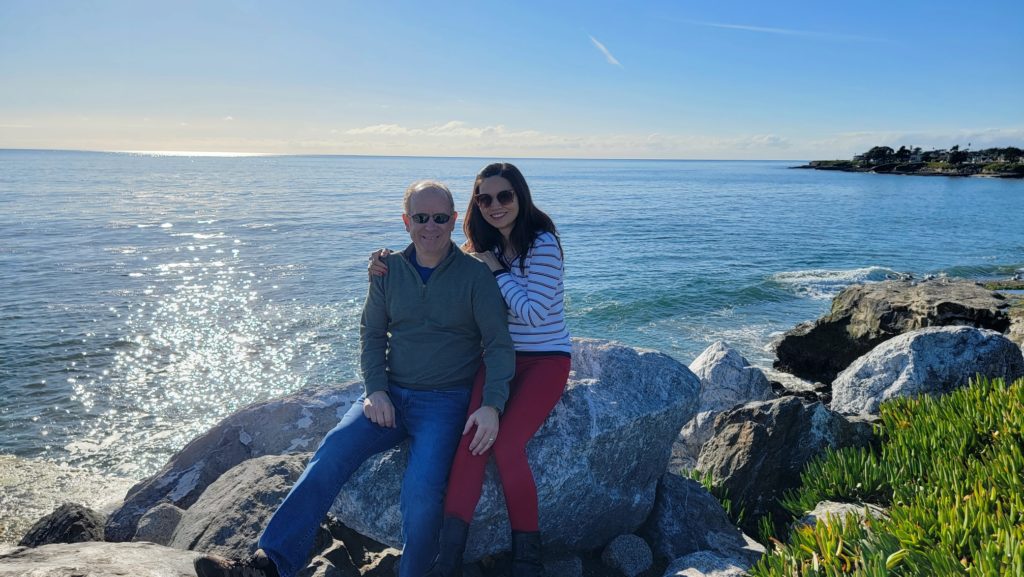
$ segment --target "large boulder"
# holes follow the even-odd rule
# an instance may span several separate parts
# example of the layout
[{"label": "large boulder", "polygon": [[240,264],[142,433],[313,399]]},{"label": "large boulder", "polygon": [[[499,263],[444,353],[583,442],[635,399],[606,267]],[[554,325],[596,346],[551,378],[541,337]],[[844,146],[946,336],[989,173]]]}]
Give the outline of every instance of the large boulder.
[{"label": "large boulder", "polygon": [[174,549],[150,543],[125,543],[88,542],[72,544],[54,544],[33,548],[18,548],[0,552],[0,577],[64,577],[77,576],[102,577],[194,577],[193,561],[197,554],[193,552]]},{"label": "large boulder", "polygon": [[201,496],[183,515],[169,543],[170,547],[207,552],[229,557],[242,558],[255,552],[258,538],[270,517],[304,470],[310,454],[302,453],[293,455],[270,455],[248,460],[231,469],[208,487]]},{"label": "large boulder", "polygon": [[20,541],[18,545],[33,547],[47,544],[66,543],[75,543],[104,540],[104,516],[83,505],[72,503],[65,503],[59,507],[51,514],[37,521]]},{"label": "large boulder", "polygon": [[712,436],[714,418],[720,412],[751,401],[765,401],[775,396],[766,377],[758,368],[754,367],[737,351],[722,341],[716,341],[701,353],[689,366],[690,370],[700,378],[701,387],[697,414],[683,428],[673,449],[673,464],[693,467],[704,443]]},{"label": "large boulder", "polygon": [[716,419],[714,436],[704,445],[697,463],[697,470],[710,474],[716,485],[724,489],[735,507],[745,510],[746,514],[741,528],[750,533],[758,532],[757,520],[764,515],[771,515],[778,534],[783,531],[787,514],[778,501],[785,491],[799,487],[800,473],[809,461],[823,452],[825,447],[866,446],[872,439],[871,423],[866,419],[845,417],[831,411],[819,402],[807,403],[796,397],[784,397],[779,399],[757,403],[751,403],[722,414]]},{"label": "large boulder", "polygon": [[245,460],[265,455],[313,451],[325,434],[331,430],[362,392],[362,384],[354,381],[334,387],[307,388],[287,396],[251,405],[226,418],[174,455],[164,467],[154,475],[135,485],[128,493],[123,504],[108,517],[105,538],[109,541],[127,541],[134,537],[140,517],[159,503],[168,503],[187,510],[210,485],[226,471]]},{"label": "large boulder", "polygon": [[660,479],[655,506],[639,534],[647,540],[658,558],[670,562],[687,555],[701,551],[712,551],[748,568],[754,564],[764,552],[764,548],[742,533],[730,520],[718,500],[696,481],[666,472]]},{"label": "large boulder", "polygon": [[[681,426],[695,414],[700,380],[682,364],[663,354],[590,339],[574,339],[572,372],[566,393],[526,449],[538,488],[541,528],[550,550],[589,550],[603,545],[617,535],[632,532],[643,523],[653,505],[657,481],[666,468],[672,444]],[[162,501],[186,509],[195,505],[205,490],[224,473],[241,462],[258,456],[312,450],[357,398],[362,386],[353,382],[339,390],[314,389],[248,407],[231,416],[188,445],[156,475],[137,485],[107,527],[107,535],[134,535],[139,518]],[[407,442],[370,459],[354,474],[335,502],[331,512],[357,532],[395,547],[401,544],[399,494],[408,451]],[[505,504],[493,463],[488,469],[466,556],[468,562],[509,548],[509,528]],[[219,502],[240,506],[227,497]]]},{"label": "large boulder", "polygon": [[[699,391],[699,379],[683,365],[664,354],[591,339],[574,339],[572,374],[564,396],[526,448],[537,486],[541,531],[548,550],[586,551],[603,545],[616,536],[633,532],[643,523],[654,504],[658,479],[664,473],[677,432],[695,413]],[[394,545],[400,544],[399,488],[407,457],[404,447],[369,460],[360,468],[339,495],[332,510],[346,525],[378,541]],[[492,462],[488,467],[483,492],[471,529],[465,557],[469,562],[510,548],[510,527],[498,476]]]},{"label": "large boulder", "polygon": [[846,287],[833,301],[830,313],[813,323],[805,323],[786,333],[776,345],[775,367],[809,380],[829,383],[853,361],[881,343],[903,333],[931,326],[968,326],[1004,332],[1009,328],[1008,303],[1004,296],[973,282],[940,278],[926,281],[891,281]]},{"label": "large boulder", "polygon": [[857,360],[839,375],[833,384],[832,410],[849,414],[862,413],[877,414],[880,402],[891,398],[944,393],[965,385],[977,374],[989,377],[1002,377],[1012,380],[1024,374],[1024,360],[1020,348],[997,332],[967,327],[935,327],[904,334],[881,345]]}]

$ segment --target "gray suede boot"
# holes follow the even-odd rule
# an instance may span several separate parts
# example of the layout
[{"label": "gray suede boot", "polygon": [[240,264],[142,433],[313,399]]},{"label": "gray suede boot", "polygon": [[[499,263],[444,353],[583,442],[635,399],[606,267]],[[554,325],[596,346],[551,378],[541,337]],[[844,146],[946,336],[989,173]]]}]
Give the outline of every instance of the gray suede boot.
[{"label": "gray suede boot", "polygon": [[437,557],[425,577],[460,577],[462,573],[463,558],[467,541],[469,526],[466,522],[455,517],[444,517],[439,539],[439,552]]},{"label": "gray suede boot", "polygon": [[541,554],[541,541],[539,532],[526,532],[512,531],[512,577],[543,577],[544,573]]}]

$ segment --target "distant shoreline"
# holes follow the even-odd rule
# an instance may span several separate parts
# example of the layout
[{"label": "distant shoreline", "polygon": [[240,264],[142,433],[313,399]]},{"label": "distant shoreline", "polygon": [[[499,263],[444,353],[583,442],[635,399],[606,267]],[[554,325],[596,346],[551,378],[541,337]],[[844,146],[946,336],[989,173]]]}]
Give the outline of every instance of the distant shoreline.
[{"label": "distant shoreline", "polygon": [[936,169],[928,167],[926,163],[888,164],[872,166],[859,166],[852,161],[840,160],[827,161],[817,160],[804,165],[789,167],[795,169],[806,169],[861,173],[928,176],[965,177],[1016,179],[1024,179],[1024,173],[1018,172],[984,172],[981,166],[974,165],[967,165],[963,167],[952,169],[946,168]]}]

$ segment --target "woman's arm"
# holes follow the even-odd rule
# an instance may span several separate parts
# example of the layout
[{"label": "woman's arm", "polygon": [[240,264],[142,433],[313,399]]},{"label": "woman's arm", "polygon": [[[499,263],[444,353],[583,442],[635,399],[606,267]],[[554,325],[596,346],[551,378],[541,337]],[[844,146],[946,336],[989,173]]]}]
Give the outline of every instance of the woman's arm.
[{"label": "woman's arm", "polygon": [[500,267],[497,271],[492,267],[500,290],[509,309],[515,317],[532,327],[537,327],[545,324],[551,312],[561,300],[561,286],[563,271],[563,262],[560,246],[552,233],[541,233],[534,242],[529,255],[529,265],[526,271],[526,287],[519,284],[508,269],[501,267],[494,255],[490,256]]},{"label": "woman's arm", "polygon": [[382,248],[375,251],[370,255],[368,267],[368,274],[371,280],[373,276],[384,276],[387,272],[388,268],[384,261],[385,258],[391,253],[390,249]]}]

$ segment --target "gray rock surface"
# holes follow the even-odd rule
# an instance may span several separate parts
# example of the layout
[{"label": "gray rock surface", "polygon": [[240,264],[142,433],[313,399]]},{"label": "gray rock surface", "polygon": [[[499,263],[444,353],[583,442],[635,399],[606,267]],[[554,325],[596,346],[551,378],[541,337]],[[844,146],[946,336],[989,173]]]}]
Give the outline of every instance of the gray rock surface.
[{"label": "gray rock surface", "polygon": [[762,401],[775,397],[764,373],[752,365],[737,351],[722,341],[716,341],[701,353],[689,366],[690,370],[700,378],[701,386],[697,415],[684,426],[673,449],[673,458],[678,459],[682,465],[695,463],[702,446],[713,434],[714,417],[720,412],[750,401]]},{"label": "gray rock surface", "polygon": [[750,566],[764,553],[764,548],[746,537],[730,520],[718,500],[696,481],[666,472],[659,481],[655,506],[639,533],[648,542],[658,558],[669,562],[695,552],[709,550],[731,559],[743,559]]},{"label": "gray rock surface", "polygon": [[847,414],[864,413],[877,414],[880,402],[890,398],[945,393],[965,385],[978,373],[990,377],[1003,377],[1012,380],[1024,374],[1024,360],[1019,347],[997,332],[967,327],[934,327],[911,332],[890,340],[858,359],[838,376],[833,384],[832,410]]},{"label": "gray rock surface", "polygon": [[111,541],[125,541],[134,537],[140,517],[159,503],[166,502],[187,510],[208,486],[226,471],[245,460],[263,455],[313,451],[327,431],[331,430],[362,392],[362,385],[356,381],[335,387],[309,388],[287,396],[252,405],[226,418],[202,436],[195,439],[179,452],[155,475],[135,485],[128,493],[123,505],[111,514],[107,521],[106,538]]},{"label": "gray rock surface", "polygon": [[209,486],[195,503],[185,512],[170,541],[171,547],[207,552],[229,557],[243,558],[255,552],[258,538],[270,517],[301,474],[309,457],[307,453],[291,455],[270,455],[248,460],[231,469]]},{"label": "gray rock surface", "polygon": [[61,543],[76,543],[94,541],[104,541],[104,516],[89,508],[75,503],[65,503],[48,515],[36,522],[19,542],[20,546],[36,547],[41,545]]},{"label": "gray rock surface", "polygon": [[847,287],[834,299],[830,313],[813,323],[805,323],[786,333],[776,345],[776,367],[806,379],[829,383],[853,361],[881,343],[903,333],[931,326],[968,326],[1004,332],[1009,328],[1008,303],[1004,296],[968,281],[939,278],[926,281],[890,281]]},{"label": "gray rock surface", "polygon": [[169,503],[162,503],[145,513],[140,520],[133,541],[144,541],[162,545],[170,545],[173,534],[184,514],[183,510]]},{"label": "gray rock surface", "polygon": [[[538,489],[541,530],[547,550],[583,551],[602,546],[617,535],[633,532],[643,523],[653,505],[658,480],[666,468],[672,445],[680,428],[696,411],[700,380],[687,368],[667,355],[592,339],[574,339],[572,374],[564,396],[526,448]],[[348,526],[376,540],[396,546],[400,543],[399,488],[406,457],[404,447],[367,461],[336,499],[332,512]],[[465,559],[469,562],[510,549],[510,530],[503,496],[493,463],[488,466],[483,492],[471,529]]]},{"label": "gray rock surface", "polygon": [[767,514],[772,514],[778,534],[785,528],[781,521],[787,514],[777,502],[784,492],[799,485],[799,474],[808,461],[821,453],[825,447],[866,446],[872,438],[871,424],[867,419],[845,417],[831,411],[820,403],[806,403],[797,397],[785,397],[775,400],[748,404],[722,414],[716,419],[715,435],[703,446],[696,469],[711,474],[716,485],[725,489],[734,506],[746,510],[745,524],[740,527],[749,533],[757,534],[756,519]]},{"label": "gray rock surface", "polygon": [[747,575],[747,570],[751,567],[712,551],[700,551],[688,555],[673,562],[665,572],[664,577],[742,577]]},{"label": "gray rock surface", "polygon": [[192,563],[197,554],[193,552],[180,550],[149,543],[123,543],[89,542],[85,543],[44,545],[36,548],[19,548],[0,554],[0,577],[126,577],[195,577]]},{"label": "gray rock surface", "polygon": [[625,534],[614,538],[605,548],[602,554],[602,561],[604,565],[620,572],[627,577],[636,577],[651,568],[653,564],[653,554],[647,542],[639,536],[631,534]]},{"label": "gray rock surface", "polygon": [[830,519],[837,520],[843,520],[850,514],[862,520],[869,516],[876,519],[887,518],[887,513],[885,509],[876,505],[860,503],[845,503],[829,501],[822,501],[816,505],[814,509],[806,513],[797,523],[809,526],[813,526],[820,522]]}]

